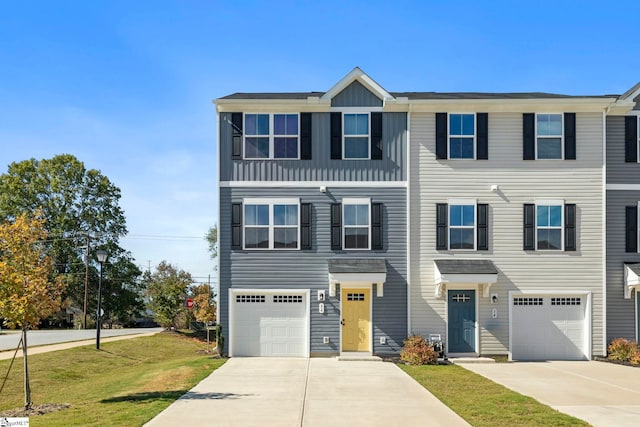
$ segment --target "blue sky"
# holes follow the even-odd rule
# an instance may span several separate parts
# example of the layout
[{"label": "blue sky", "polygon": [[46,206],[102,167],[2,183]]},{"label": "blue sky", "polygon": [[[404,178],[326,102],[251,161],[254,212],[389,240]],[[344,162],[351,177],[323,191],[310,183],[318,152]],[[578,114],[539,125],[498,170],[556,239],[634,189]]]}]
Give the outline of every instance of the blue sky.
[{"label": "blue sky", "polygon": [[130,235],[121,242],[143,267],[166,260],[202,279],[215,270],[208,255],[205,242],[200,238],[217,219],[216,119],[211,100],[234,92],[325,91],[357,65],[389,91],[543,91],[578,95],[622,93],[640,80],[640,2],[544,1],[529,2],[333,1],[300,2],[288,1],[41,1],[3,2],[0,18],[0,171],[4,173],[9,163],[30,158],[47,158],[63,153],[75,154],[89,168],[99,169],[123,190],[121,204],[127,216]]}]

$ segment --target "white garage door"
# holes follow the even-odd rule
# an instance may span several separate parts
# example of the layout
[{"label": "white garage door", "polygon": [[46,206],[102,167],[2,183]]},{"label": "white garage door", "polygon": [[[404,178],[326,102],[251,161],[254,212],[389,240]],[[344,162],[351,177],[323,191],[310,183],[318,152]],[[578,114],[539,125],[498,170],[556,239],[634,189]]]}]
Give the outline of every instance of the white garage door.
[{"label": "white garage door", "polygon": [[251,292],[253,293],[231,294],[232,311],[231,342],[232,356],[306,357],[308,348],[307,317],[307,307],[306,294],[292,292]]},{"label": "white garage door", "polygon": [[542,295],[536,296],[513,296],[512,303],[512,359],[517,360],[582,360],[586,358],[586,314],[587,297],[583,295],[568,295],[554,296]]}]

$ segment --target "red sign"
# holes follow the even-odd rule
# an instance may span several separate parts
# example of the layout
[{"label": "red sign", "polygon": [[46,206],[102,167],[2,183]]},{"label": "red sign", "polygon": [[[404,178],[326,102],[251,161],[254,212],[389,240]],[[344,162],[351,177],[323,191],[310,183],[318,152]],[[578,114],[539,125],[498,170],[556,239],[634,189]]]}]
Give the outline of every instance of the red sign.
[{"label": "red sign", "polygon": [[191,298],[187,299],[186,300],[186,305],[187,309],[193,309],[194,307],[194,303],[193,299],[189,299]]}]

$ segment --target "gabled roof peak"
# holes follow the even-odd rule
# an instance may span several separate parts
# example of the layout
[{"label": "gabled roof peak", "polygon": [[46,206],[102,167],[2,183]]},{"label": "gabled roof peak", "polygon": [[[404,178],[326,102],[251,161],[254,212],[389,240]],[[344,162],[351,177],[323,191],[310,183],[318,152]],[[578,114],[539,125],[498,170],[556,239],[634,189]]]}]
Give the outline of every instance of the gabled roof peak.
[{"label": "gabled roof peak", "polygon": [[359,82],[375,95],[382,99],[383,103],[394,100],[396,99],[381,86],[364,72],[362,69],[357,66],[340,80],[321,97],[321,100],[329,101],[356,80]]}]

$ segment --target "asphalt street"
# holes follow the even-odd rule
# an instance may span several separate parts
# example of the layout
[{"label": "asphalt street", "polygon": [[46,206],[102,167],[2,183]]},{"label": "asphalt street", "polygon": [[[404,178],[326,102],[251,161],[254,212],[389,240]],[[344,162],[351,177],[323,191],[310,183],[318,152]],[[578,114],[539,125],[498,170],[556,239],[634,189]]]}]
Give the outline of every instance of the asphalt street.
[{"label": "asphalt street", "polygon": [[[96,329],[88,329],[86,330],[33,330],[28,332],[28,344],[30,348],[35,346],[55,344],[69,342],[92,339],[96,337]],[[101,338],[114,337],[119,336],[143,334],[162,331],[162,328],[131,328],[129,329],[103,329],[101,332]],[[21,332],[3,329],[0,335],[0,351],[15,350],[19,344]]]}]

